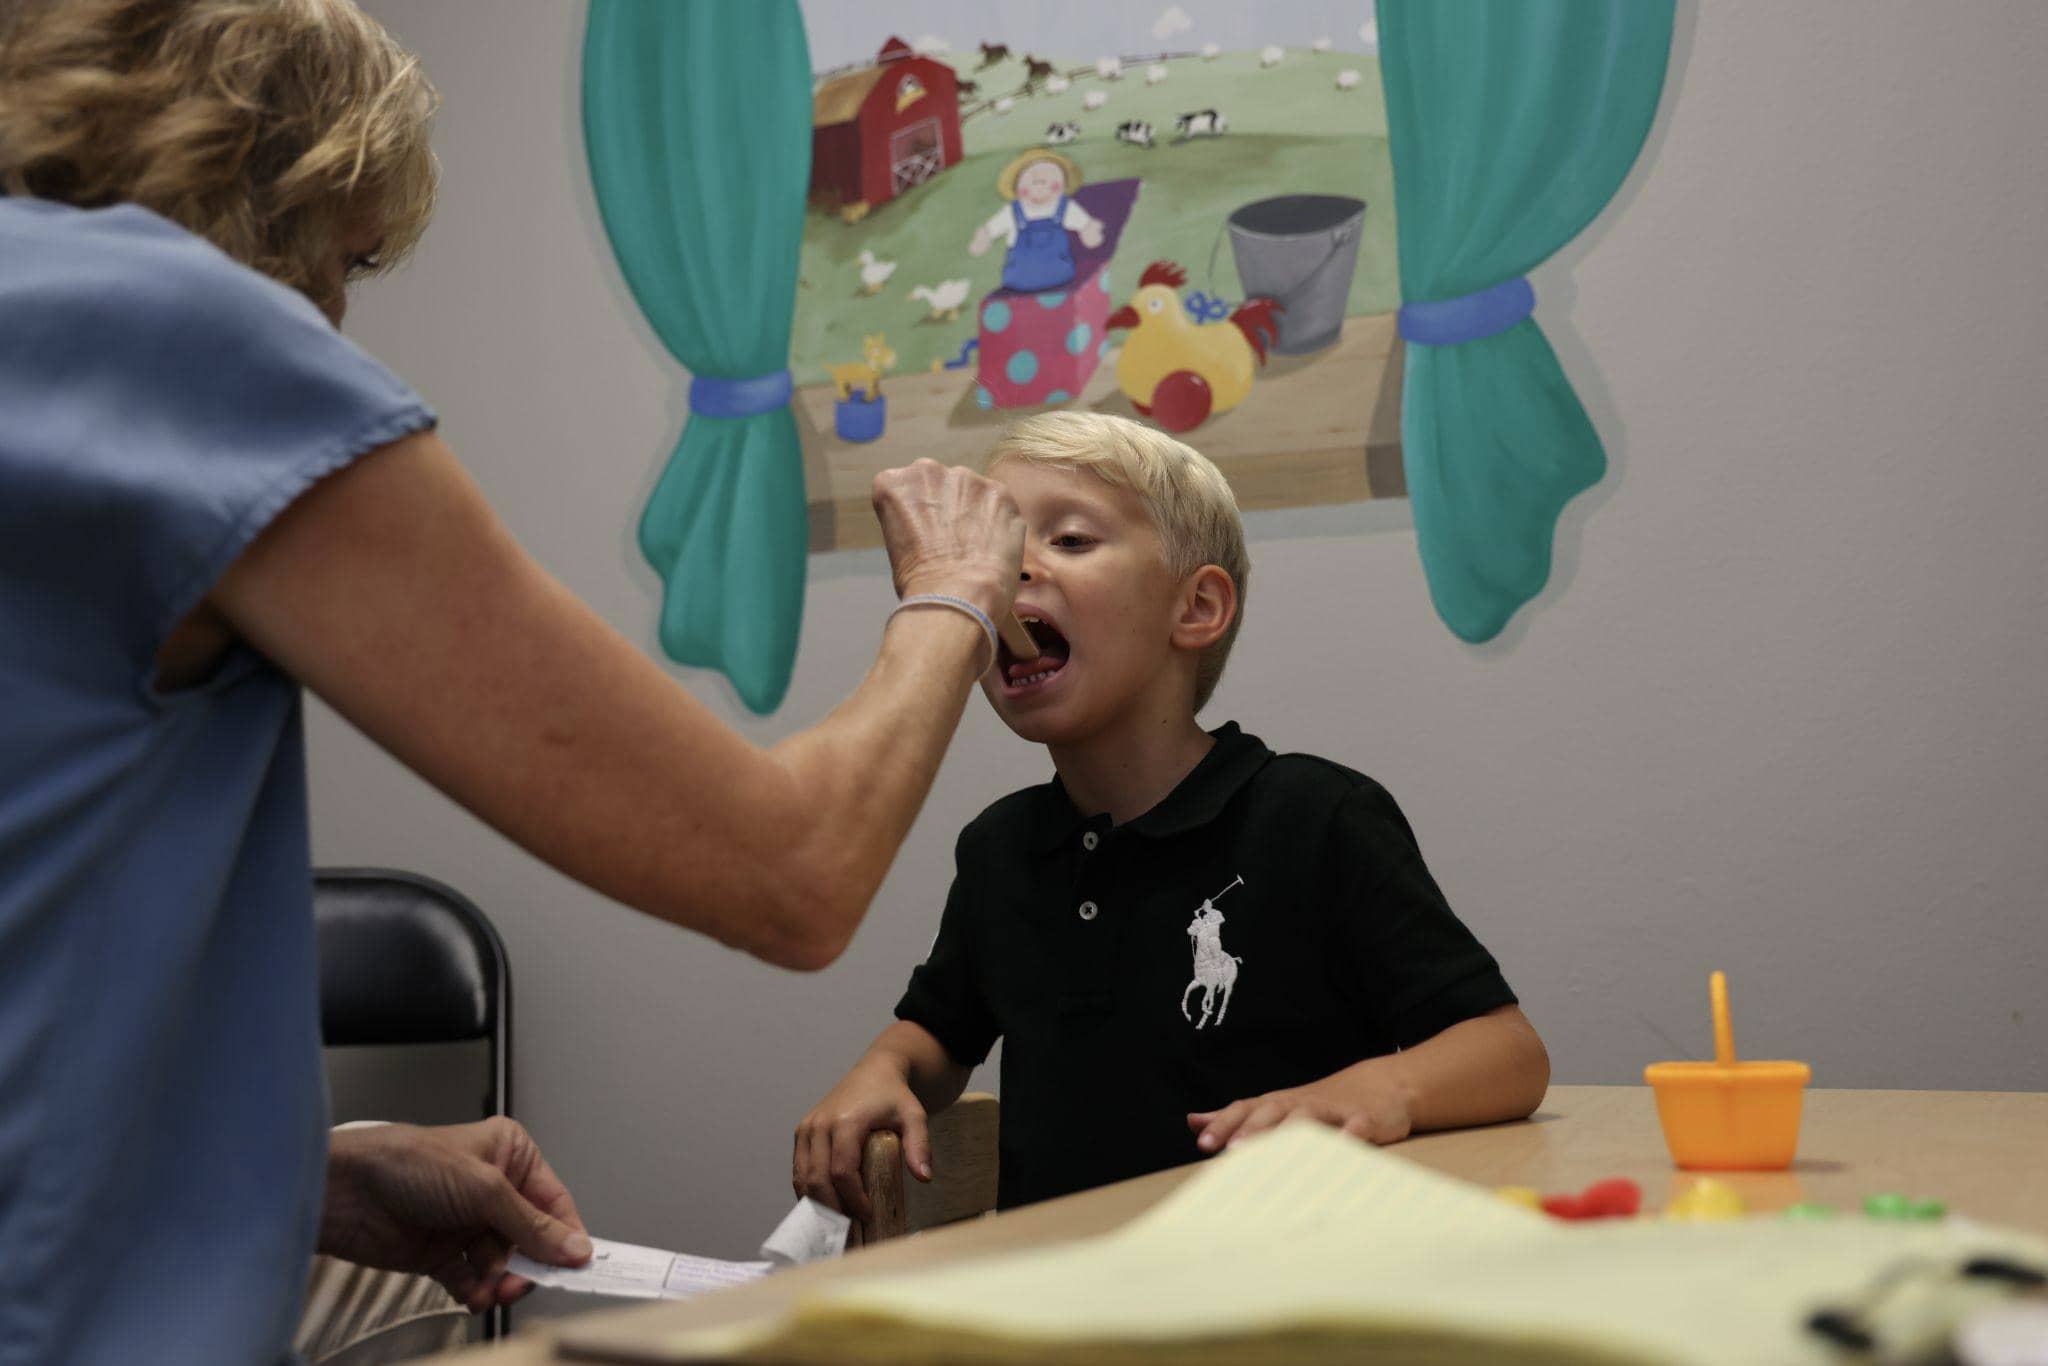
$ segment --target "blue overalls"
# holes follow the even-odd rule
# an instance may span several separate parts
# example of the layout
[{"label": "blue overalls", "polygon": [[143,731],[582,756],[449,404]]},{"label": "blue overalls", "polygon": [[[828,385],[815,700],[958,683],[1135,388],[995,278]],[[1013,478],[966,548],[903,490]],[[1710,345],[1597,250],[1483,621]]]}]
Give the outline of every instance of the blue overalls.
[{"label": "blue overalls", "polygon": [[1035,292],[1066,284],[1074,278],[1075,269],[1067,232],[1063,224],[1069,201],[1063,194],[1052,216],[1042,219],[1027,219],[1020,203],[1013,200],[1011,207],[1017,231],[1016,239],[1006,255],[1002,279],[1005,288],[1025,292]]}]

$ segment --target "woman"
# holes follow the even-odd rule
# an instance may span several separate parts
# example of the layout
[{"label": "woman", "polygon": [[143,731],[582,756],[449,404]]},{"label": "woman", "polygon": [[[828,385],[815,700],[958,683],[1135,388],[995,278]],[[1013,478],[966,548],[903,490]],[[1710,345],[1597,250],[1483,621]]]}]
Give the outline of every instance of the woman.
[{"label": "woman", "polygon": [[1016,584],[1023,531],[1012,502],[987,480],[925,462],[878,478],[875,494],[899,593],[960,600],[891,617],[870,674],[825,722],[764,750],[735,735],[521,552],[434,430],[434,416],[407,386],[338,334],[348,282],[398,262],[424,227],[434,186],[426,129],[434,94],[412,59],[345,0],[31,0],[0,43],[0,561],[0,1255],[0,1362],[114,1359],[252,1361],[281,1357],[313,1247],[434,1274],[475,1307],[524,1288],[502,1272],[508,1246],[569,1262],[588,1254],[571,1201],[517,1126],[327,1135],[318,1048],[299,685],[305,685],[416,771],[542,859],[621,902],[791,969],[822,968],[846,945],[926,792]]}]

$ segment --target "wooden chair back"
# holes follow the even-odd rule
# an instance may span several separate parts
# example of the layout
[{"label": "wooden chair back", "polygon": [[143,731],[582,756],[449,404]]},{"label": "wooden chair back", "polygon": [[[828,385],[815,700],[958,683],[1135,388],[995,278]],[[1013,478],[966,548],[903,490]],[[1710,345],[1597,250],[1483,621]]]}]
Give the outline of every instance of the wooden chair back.
[{"label": "wooden chair back", "polygon": [[863,1151],[863,1180],[873,1208],[872,1218],[855,1223],[849,1243],[871,1243],[976,1217],[995,1208],[997,1190],[999,1101],[993,1094],[969,1092],[930,1120],[933,1178],[929,1184],[908,1176],[898,1134],[881,1130],[870,1135]]}]

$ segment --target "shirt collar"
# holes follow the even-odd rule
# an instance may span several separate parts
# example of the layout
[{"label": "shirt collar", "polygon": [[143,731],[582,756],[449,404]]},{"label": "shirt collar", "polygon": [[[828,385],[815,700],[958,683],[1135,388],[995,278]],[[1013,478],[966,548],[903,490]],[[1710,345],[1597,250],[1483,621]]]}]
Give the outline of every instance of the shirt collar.
[{"label": "shirt collar", "polygon": [[[1157,805],[1125,824],[1127,830],[1154,839],[1194,830],[1217,818],[1230,800],[1274,754],[1259,739],[1242,731],[1233,721],[1209,733],[1216,742],[1191,772]],[[1040,852],[1051,852],[1086,826],[1106,831],[1111,825],[1107,814],[1084,818],[1068,795],[1058,777],[1042,788],[1031,840]]]}]

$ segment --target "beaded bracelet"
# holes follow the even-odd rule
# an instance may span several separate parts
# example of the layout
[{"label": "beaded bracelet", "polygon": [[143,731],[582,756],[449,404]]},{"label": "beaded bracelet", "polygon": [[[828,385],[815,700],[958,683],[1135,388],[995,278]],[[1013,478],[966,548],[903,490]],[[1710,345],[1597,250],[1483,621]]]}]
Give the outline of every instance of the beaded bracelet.
[{"label": "beaded bracelet", "polygon": [[999,653],[997,629],[987,614],[968,600],[950,595],[933,593],[913,595],[902,600],[890,613],[890,619],[903,610],[920,606],[941,606],[960,611],[972,617],[983,628],[988,644],[988,663],[981,672],[985,673],[995,667],[1000,657]]}]

